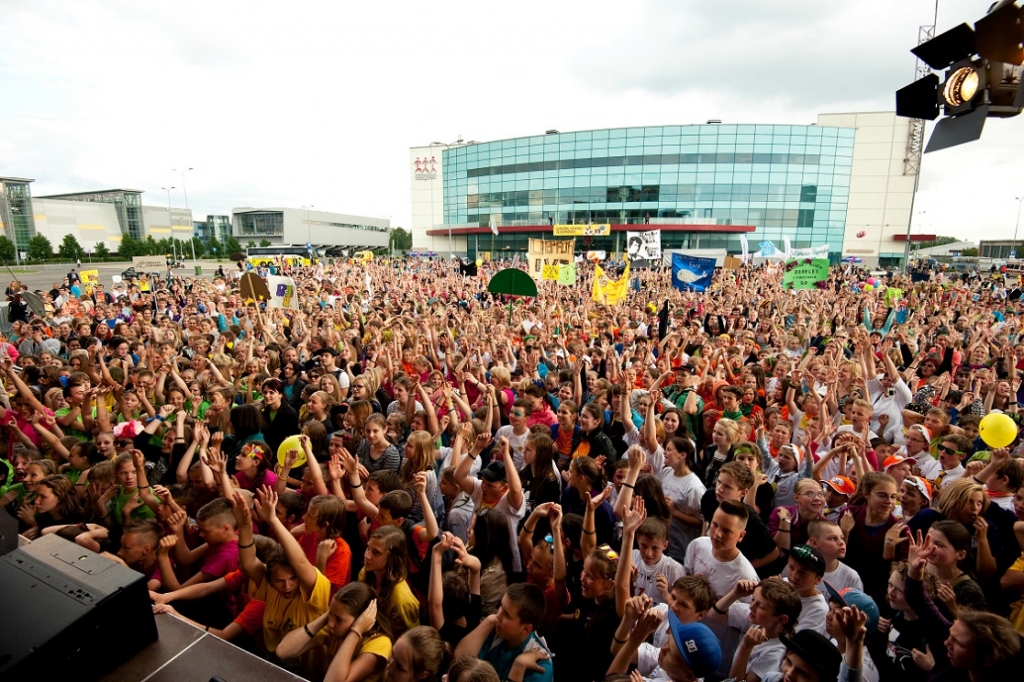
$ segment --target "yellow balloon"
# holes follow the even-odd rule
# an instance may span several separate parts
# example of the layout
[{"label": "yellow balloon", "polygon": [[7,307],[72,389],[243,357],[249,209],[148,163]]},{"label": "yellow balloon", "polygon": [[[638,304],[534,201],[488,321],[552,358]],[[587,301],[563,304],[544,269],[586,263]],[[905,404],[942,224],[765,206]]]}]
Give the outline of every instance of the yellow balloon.
[{"label": "yellow balloon", "polygon": [[986,416],[981,420],[979,427],[980,436],[987,445],[994,449],[1006,447],[1014,441],[1017,435],[1017,425],[1008,415],[1000,413],[994,413]]},{"label": "yellow balloon", "polygon": [[477,259],[476,259],[475,263],[478,267],[483,265],[483,260],[479,258]]},{"label": "yellow balloon", "polygon": [[297,450],[299,454],[298,458],[293,466],[298,467],[304,465],[307,460],[305,451],[302,446],[299,434],[288,437],[284,440],[279,447],[277,453],[278,462],[283,466],[286,454],[291,450]]}]

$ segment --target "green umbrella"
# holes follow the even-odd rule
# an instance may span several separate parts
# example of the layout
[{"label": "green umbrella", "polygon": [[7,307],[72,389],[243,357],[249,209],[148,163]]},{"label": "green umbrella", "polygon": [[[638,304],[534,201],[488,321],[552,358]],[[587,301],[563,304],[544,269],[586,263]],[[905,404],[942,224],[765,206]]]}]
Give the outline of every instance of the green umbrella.
[{"label": "green umbrella", "polygon": [[[527,273],[515,268],[507,268],[496,273],[490,280],[487,288],[489,292],[497,294],[506,294],[516,296],[523,296],[536,297],[538,293],[536,283]],[[512,317],[512,302],[509,301],[509,318],[510,324]]]}]

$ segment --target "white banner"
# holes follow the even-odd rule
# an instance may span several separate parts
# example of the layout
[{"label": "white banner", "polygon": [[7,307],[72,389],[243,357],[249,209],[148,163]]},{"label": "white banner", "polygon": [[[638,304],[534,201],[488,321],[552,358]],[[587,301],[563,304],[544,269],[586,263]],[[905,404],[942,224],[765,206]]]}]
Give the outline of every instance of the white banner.
[{"label": "white banner", "polygon": [[647,261],[659,261],[662,257],[660,229],[640,232],[627,231],[627,253],[630,261],[642,260]]},{"label": "white banner", "polygon": [[784,254],[787,259],[791,257],[791,244],[790,239],[787,235],[783,237],[784,243]]},{"label": "white banner", "polygon": [[800,249],[792,249],[790,252],[790,258],[809,258],[828,259],[830,244],[825,244],[823,245]]},{"label": "white banner", "polygon": [[747,263],[749,256],[749,248],[747,239],[745,235],[740,235],[741,251],[741,258],[745,265]]},{"label": "white banner", "polygon": [[267,285],[271,296],[268,302],[268,307],[273,308],[280,308],[298,310],[299,306],[298,293],[293,279],[289,277],[275,276],[268,276],[267,281]]}]

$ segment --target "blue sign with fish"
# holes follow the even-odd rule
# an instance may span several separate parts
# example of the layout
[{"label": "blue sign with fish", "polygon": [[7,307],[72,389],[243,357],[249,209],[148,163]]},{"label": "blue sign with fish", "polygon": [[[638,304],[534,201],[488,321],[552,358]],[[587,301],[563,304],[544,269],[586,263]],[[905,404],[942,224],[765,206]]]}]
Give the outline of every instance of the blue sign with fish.
[{"label": "blue sign with fish", "polygon": [[711,284],[715,266],[715,259],[690,256],[678,253],[672,253],[672,283],[675,288],[686,291],[704,292]]}]

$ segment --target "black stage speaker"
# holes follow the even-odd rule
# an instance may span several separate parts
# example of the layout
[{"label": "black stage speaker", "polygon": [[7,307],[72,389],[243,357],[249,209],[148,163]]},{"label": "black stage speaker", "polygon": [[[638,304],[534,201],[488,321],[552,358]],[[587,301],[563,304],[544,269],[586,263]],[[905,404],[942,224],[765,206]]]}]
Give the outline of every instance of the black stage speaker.
[{"label": "black stage speaker", "polygon": [[[4,555],[15,550],[19,546],[18,521],[4,510],[0,508],[0,556]],[[1,590],[3,585],[0,585]]]},{"label": "black stage speaker", "polygon": [[145,579],[143,575],[55,535],[47,535],[0,558],[0,631],[0,680],[44,679],[93,680],[128,660],[158,637]]}]

